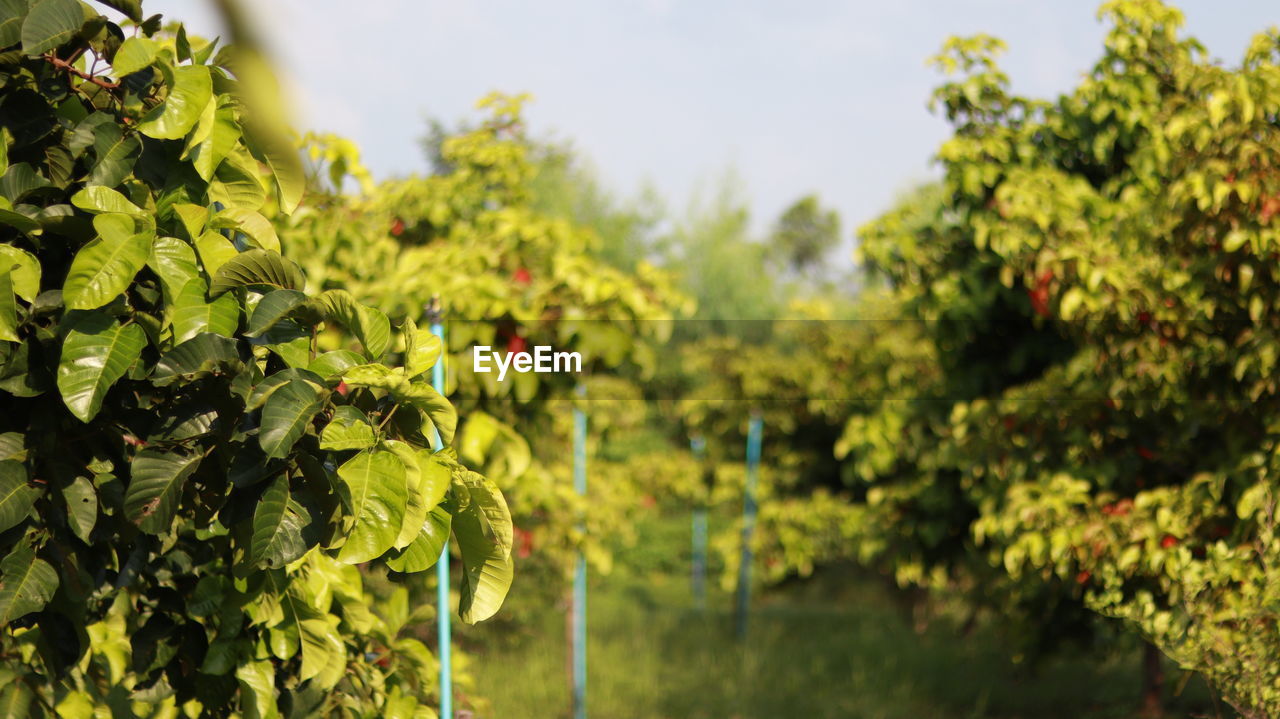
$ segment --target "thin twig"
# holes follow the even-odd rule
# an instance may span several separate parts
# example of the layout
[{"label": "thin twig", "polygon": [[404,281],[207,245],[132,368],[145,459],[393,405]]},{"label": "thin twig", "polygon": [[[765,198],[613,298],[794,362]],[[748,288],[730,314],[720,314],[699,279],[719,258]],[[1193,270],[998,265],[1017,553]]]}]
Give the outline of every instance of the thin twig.
[{"label": "thin twig", "polygon": [[88,73],[83,72],[77,68],[71,63],[61,59],[52,54],[46,54],[43,57],[55,66],[105,89],[115,89],[119,87],[119,83],[107,81]]}]

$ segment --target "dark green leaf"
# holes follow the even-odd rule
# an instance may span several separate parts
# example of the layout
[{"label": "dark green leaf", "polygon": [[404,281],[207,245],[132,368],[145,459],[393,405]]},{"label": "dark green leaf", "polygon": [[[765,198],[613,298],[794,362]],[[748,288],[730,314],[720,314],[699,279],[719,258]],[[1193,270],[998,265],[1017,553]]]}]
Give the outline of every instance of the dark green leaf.
[{"label": "dark green leaf", "polygon": [[265,295],[255,307],[245,335],[249,337],[257,337],[270,329],[278,322],[285,318],[306,301],[306,295],[296,290],[281,289],[272,291]]},{"label": "dark green leaf", "polygon": [[303,527],[311,520],[306,510],[291,500],[288,476],[282,475],[274,480],[260,499],[253,518],[253,531],[250,549],[250,561],[256,564],[263,564],[268,568],[278,568],[301,557],[308,548],[302,533]]},{"label": "dark green leaf", "polygon": [[150,534],[161,534],[167,532],[176,513],[184,482],[198,466],[201,456],[197,454],[188,455],[145,449],[134,458],[131,464],[131,479],[125,497],[125,515],[143,531]]},{"label": "dark green leaf", "polygon": [[157,364],[151,378],[154,385],[163,386],[184,377],[193,378],[198,375],[217,372],[240,363],[235,339],[213,334],[200,334],[178,345],[163,356]]},{"label": "dark green leaf", "polygon": [[26,519],[35,501],[40,495],[40,491],[28,483],[28,476],[26,468],[22,463],[11,459],[0,460],[0,531],[8,530]]},{"label": "dark green leaf", "polygon": [[5,625],[15,619],[40,610],[51,600],[59,584],[58,574],[50,564],[37,557],[33,549],[25,542],[20,544],[0,562],[0,625]]},{"label": "dark green leaf", "polygon": [[138,357],[146,343],[146,336],[138,324],[123,326],[105,314],[94,313],[79,320],[68,333],[63,345],[57,371],[57,386],[68,409],[83,422],[88,422],[97,414],[110,387],[123,376]]},{"label": "dark green leaf", "polygon": [[300,290],[305,286],[305,278],[297,264],[273,251],[255,248],[236,255],[220,267],[214,275],[211,292],[215,296],[238,287],[249,287]]},{"label": "dark green leaf", "polygon": [[72,39],[85,22],[85,12],[78,0],[40,0],[31,7],[22,25],[21,36],[23,51],[29,55],[37,55],[56,48]]},{"label": "dark green leaf", "polygon": [[258,437],[260,445],[269,458],[286,456],[304,432],[315,414],[323,404],[324,397],[313,384],[302,380],[291,380],[270,394],[262,411],[262,421]]}]

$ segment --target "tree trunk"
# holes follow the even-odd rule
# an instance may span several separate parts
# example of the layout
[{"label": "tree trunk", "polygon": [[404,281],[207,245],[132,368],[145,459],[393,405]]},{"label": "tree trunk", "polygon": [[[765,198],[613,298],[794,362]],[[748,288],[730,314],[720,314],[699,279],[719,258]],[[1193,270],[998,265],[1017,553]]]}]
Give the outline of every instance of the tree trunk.
[{"label": "tree trunk", "polygon": [[1141,716],[1145,719],[1158,719],[1163,716],[1163,704],[1164,672],[1161,662],[1163,654],[1153,645],[1148,643],[1144,647],[1142,675],[1142,701]]}]

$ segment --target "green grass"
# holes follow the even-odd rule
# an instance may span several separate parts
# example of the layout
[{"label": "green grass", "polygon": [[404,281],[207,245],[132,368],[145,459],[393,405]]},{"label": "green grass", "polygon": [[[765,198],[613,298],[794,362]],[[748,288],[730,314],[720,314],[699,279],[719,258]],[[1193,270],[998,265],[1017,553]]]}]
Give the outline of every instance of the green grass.
[{"label": "green grass", "polygon": [[[691,607],[683,550],[672,545],[688,543],[686,519],[671,517],[643,526],[641,547],[620,552],[616,572],[592,582],[588,606],[589,644],[588,706],[591,719],[744,719],[789,717],[883,719],[1057,719],[1133,717],[1140,683],[1136,651],[1108,659],[1069,654],[1054,657],[1034,673],[1010,660],[989,625],[964,636],[948,622],[937,622],[922,634],[911,628],[880,582],[846,570],[756,598],[745,643],[734,641],[730,595],[715,590],[705,612]],[[526,608],[533,622],[516,638],[501,639],[501,626],[491,627],[474,649],[479,653],[472,668],[478,693],[491,703],[476,719],[551,719],[570,716],[563,604]],[[1206,689],[1195,680],[1173,702],[1169,717],[1214,716]]]}]

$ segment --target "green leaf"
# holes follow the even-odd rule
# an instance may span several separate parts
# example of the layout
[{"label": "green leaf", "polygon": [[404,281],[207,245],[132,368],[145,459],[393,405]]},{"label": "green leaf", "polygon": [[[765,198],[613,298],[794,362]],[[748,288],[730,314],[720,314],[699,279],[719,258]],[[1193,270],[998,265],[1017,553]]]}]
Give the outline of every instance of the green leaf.
[{"label": "green leaf", "polygon": [[95,309],[108,303],[126,291],[135,276],[149,259],[155,236],[153,232],[142,232],[130,235],[116,234],[122,225],[112,221],[100,221],[113,215],[102,215],[95,219],[95,226],[102,236],[91,241],[79,250],[72,261],[63,289],[63,298],[67,309]]},{"label": "green leaf", "polygon": [[146,337],[141,327],[135,324],[123,326],[105,314],[94,313],[79,320],[68,333],[63,343],[56,374],[56,382],[64,402],[73,415],[87,423],[96,416],[110,387],[126,373],[146,344]]},{"label": "green leaf", "polygon": [[377,435],[364,413],[355,407],[345,405],[336,408],[333,417],[321,433],[320,448],[335,451],[368,449],[377,443]]},{"label": "green leaf", "polygon": [[305,278],[297,264],[270,250],[258,249],[250,249],[229,260],[216,270],[210,292],[216,296],[237,287],[268,288],[302,290],[305,285]]},{"label": "green leaf", "polygon": [[6,625],[13,620],[42,609],[52,598],[59,585],[59,576],[50,564],[37,557],[33,549],[27,543],[21,543],[0,562],[0,625]]},{"label": "green leaf", "polygon": [[155,139],[181,139],[194,128],[203,110],[212,97],[212,83],[209,67],[200,65],[187,65],[175,68],[173,72],[173,83],[164,102],[152,110],[138,125],[139,132]]},{"label": "green leaf", "polygon": [[108,187],[99,185],[84,188],[72,196],[71,201],[74,206],[92,213],[111,213],[127,215],[142,218],[148,217],[147,213],[129,200],[121,193]]},{"label": "green leaf", "polygon": [[306,188],[306,181],[303,165],[298,150],[283,133],[254,132],[246,136],[246,140],[252,153],[271,169],[276,185],[279,205],[282,212],[290,215],[300,203]]},{"label": "green leaf", "polygon": [[387,560],[388,567],[396,572],[411,573],[423,571],[433,566],[439,559],[450,535],[452,517],[443,506],[436,506],[427,513],[426,519],[414,540],[408,546]]},{"label": "green leaf", "polygon": [[307,299],[305,294],[295,290],[281,289],[269,292],[259,301],[253,312],[245,335],[249,337],[258,337],[265,333],[303,304]]},{"label": "green leaf", "polygon": [[0,48],[6,48],[21,43],[21,28],[29,7],[27,0],[0,0]]},{"label": "green leaf", "polygon": [[0,271],[10,271],[14,294],[29,302],[33,302],[40,291],[41,269],[39,262],[35,256],[19,248],[6,244],[0,244]]},{"label": "green leaf", "polygon": [[8,167],[0,178],[0,195],[13,203],[17,203],[33,191],[51,186],[51,182],[32,168],[28,163],[20,162]]},{"label": "green leaf", "polygon": [[391,452],[377,449],[359,453],[339,468],[340,490],[354,523],[337,555],[339,561],[349,564],[363,563],[381,556],[392,548],[403,522],[407,500],[406,474],[402,462]]},{"label": "green leaf", "polygon": [[[218,102],[211,117],[207,121],[209,125],[201,139],[189,147],[188,155],[199,176],[206,181],[212,180],[223,161],[236,147],[241,137],[241,127],[236,117],[234,104]],[[197,134],[201,134],[201,128],[197,127]],[[207,122],[203,116],[200,123]]]},{"label": "green leaf", "polygon": [[279,715],[275,685],[275,667],[269,659],[241,664],[236,670],[235,674],[240,686],[240,702],[241,713],[245,719],[278,719]]},{"label": "green leaf", "polygon": [[201,458],[200,454],[187,455],[144,448],[131,462],[131,479],[125,495],[125,515],[144,532],[151,534],[162,534],[168,531],[177,510],[185,481],[196,469]]},{"label": "green leaf", "polygon": [[303,528],[310,520],[309,514],[291,499],[288,475],[281,475],[274,480],[264,493],[255,510],[252,523],[253,531],[250,546],[250,562],[270,568],[279,568],[301,557],[309,549],[302,535]]},{"label": "green leaf", "polygon": [[161,357],[151,376],[152,383],[158,386],[163,386],[183,378],[192,379],[201,375],[218,372],[226,368],[237,366],[240,362],[235,339],[213,334],[200,334],[178,345]]},{"label": "green leaf", "polygon": [[173,315],[173,331],[175,341],[181,343],[201,333],[210,333],[232,337],[239,324],[239,303],[231,295],[222,295],[210,301],[206,301],[206,285],[202,278],[197,277],[188,281],[177,297],[172,307]]},{"label": "green leaf", "polygon": [[231,241],[215,230],[209,230],[198,236],[195,241],[195,247],[199,254],[200,260],[206,272],[213,276],[228,262],[240,254]]},{"label": "green leaf", "polygon": [[97,185],[113,187],[121,183],[131,173],[142,145],[137,137],[132,135],[126,136],[118,125],[111,123],[98,126],[95,131],[94,153],[96,160],[86,181],[87,185]]},{"label": "green leaf", "polygon": [[411,318],[406,318],[405,323],[406,354],[404,363],[407,376],[414,377],[432,368],[442,354],[443,346],[441,339],[433,333],[427,332],[420,332]]},{"label": "green leaf", "polygon": [[17,305],[13,288],[11,272],[0,268],[0,341],[11,342],[20,342],[21,339],[18,334],[18,324]]},{"label": "green leaf", "polygon": [[264,405],[272,393],[289,382],[295,380],[301,380],[312,383],[318,392],[324,385],[323,379],[314,373],[304,369],[294,368],[288,368],[267,376],[255,385],[246,402],[246,411],[252,411]]},{"label": "green leaf", "polygon": [[456,410],[449,401],[426,382],[414,382],[401,373],[379,364],[366,364],[347,369],[343,374],[344,382],[353,387],[369,387],[388,391],[397,402],[409,404],[426,413],[438,431],[444,445],[452,444],[456,430],[457,418]]},{"label": "green leaf", "polygon": [[56,48],[72,39],[85,22],[85,12],[78,0],[39,0],[31,8],[23,22],[21,30],[22,51],[29,55],[38,55]]},{"label": "green leaf", "polygon": [[125,40],[116,53],[112,62],[112,69],[118,78],[138,71],[151,65],[158,55],[159,47],[155,41],[144,37],[132,37]]},{"label": "green leaf", "polygon": [[456,482],[468,493],[470,501],[453,516],[453,531],[462,554],[463,578],[460,588],[459,616],[467,623],[475,623],[491,617],[500,607],[510,587],[513,577],[513,564],[510,557],[513,533],[510,513],[505,500],[495,485],[477,473],[460,470]]},{"label": "green leaf", "polygon": [[190,280],[200,276],[195,252],[188,243],[173,237],[157,237],[152,246],[150,256],[147,263],[160,279],[164,290],[166,303],[173,304],[176,300],[178,295]]},{"label": "green leaf", "polygon": [[11,459],[0,460],[0,531],[5,531],[17,525],[27,518],[34,503],[40,495],[40,490],[30,485],[26,468],[22,463]]},{"label": "green leaf", "polygon": [[302,662],[299,672],[299,680],[304,681],[316,679],[317,688],[324,689],[331,688],[346,672],[325,672],[335,666],[346,668],[345,646],[334,625],[336,618],[330,616],[314,619],[304,619],[299,622],[302,658]]},{"label": "green leaf", "polygon": [[61,490],[67,507],[67,514],[68,524],[75,535],[87,544],[90,543],[90,538],[92,531],[96,524],[98,508],[98,499],[96,490],[93,483],[87,477],[79,476]]},{"label": "green leaf", "polygon": [[217,229],[234,229],[246,235],[260,248],[280,253],[280,242],[270,222],[259,212],[242,207],[230,207],[219,213],[210,222],[210,227]]},{"label": "green leaf", "polygon": [[326,319],[340,323],[360,341],[370,359],[376,359],[386,352],[390,344],[390,326],[386,315],[377,309],[366,306],[358,302],[346,290],[328,290],[320,294],[318,299],[324,309]]},{"label": "green leaf", "polygon": [[350,368],[364,363],[365,359],[358,354],[349,350],[336,350],[334,351],[326,352],[318,356],[309,363],[308,369],[320,376],[326,378],[341,374]]},{"label": "green leaf", "polygon": [[258,437],[260,445],[269,458],[287,456],[292,447],[303,434],[315,414],[323,405],[325,397],[311,383],[301,380],[291,380],[270,394],[262,411],[262,421]]},{"label": "green leaf", "polygon": [[210,181],[208,193],[210,199],[219,202],[228,207],[241,207],[257,210],[265,203],[266,193],[259,176],[258,164],[246,153],[241,152],[242,148],[234,148],[214,170],[214,179]]},{"label": "green leaf", "polygon": [[122,13],[135,22],[142,23],[143,19],[141,4],[141,0],[97,0],[99,3],[117,10]]}]

